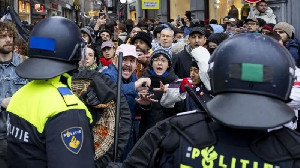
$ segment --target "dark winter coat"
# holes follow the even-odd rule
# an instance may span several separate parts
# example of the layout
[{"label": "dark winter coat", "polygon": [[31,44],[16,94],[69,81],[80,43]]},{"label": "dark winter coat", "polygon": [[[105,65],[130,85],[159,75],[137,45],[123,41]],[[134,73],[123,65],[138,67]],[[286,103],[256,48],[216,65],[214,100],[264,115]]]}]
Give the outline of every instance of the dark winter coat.
[{"label": "dark winter coat", "polygon": [[190,76],[190,66],[192,62],[193,58],[186,50],[185,48],[184,50],[183,50],[176,54],[172,57],[172,66],[176,75],[181,79],[186,78]]},{"label": "dark winter coat", "polygon": [[158,76],[154,74],[152,74],[150,70],[147,70],[145,77],[149,77],[151,80],[151,85],[148,92],[152,92],[154,95],[154,99],[159,101],[155,103],[151,103],[151,105],[147,106],[139,106],[138,109],[139,113],[141,113],[141,120],[140,124],[139,135],[140,137],[150,128],[160,121],[176,114],[182,111],[184,105],[183,102],[180,102],[176,103],[174,108],[165,108],[160,105],[160,100],[163,94],[163,92],[161,92],[153,91],[153,88],[159,88],[160,86],[160,81],[162,81],[164,85],[172,82],[178,79],[178,78],[175,74],[172,68],[170,68],[168,75],[164,76]]},{"label": "dark winter coat", "polygon": [[[197,87],[193,88],[193,90],[196,95],[200,101],[202,105],[206,105],[207,102],[212,99],[212,95],[211,94],[205,87],[203,83],[200,83]],[[189,94],[188,94],[186,99],[185,100],[185,111],[199,110],[199,108],[195,102]]]},{"label": "dark winter coat", "polygon": [[299,43],[297,39],[293,39],[287,43],[286,46],[286,47],[289,51],[293,57],[296,61],[299,59]]}]

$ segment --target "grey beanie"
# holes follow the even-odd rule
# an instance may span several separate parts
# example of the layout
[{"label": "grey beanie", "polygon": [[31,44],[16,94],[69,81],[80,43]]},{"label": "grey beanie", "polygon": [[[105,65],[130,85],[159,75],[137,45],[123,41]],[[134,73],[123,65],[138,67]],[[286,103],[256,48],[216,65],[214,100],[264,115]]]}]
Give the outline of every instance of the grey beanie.
[{"label": "grey beanie", "polygon": [[277,29],[279,29],[285,32],[286,32],[290,39],[292,36],[292,26],[289,24],[285,22],[280,22],[274,26],[274,31]]}]

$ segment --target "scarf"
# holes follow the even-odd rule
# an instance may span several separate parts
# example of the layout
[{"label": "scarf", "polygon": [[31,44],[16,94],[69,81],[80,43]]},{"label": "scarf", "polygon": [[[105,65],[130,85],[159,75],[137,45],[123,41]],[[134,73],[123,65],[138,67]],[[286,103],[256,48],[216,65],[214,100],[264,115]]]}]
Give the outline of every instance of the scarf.
[{"label": "scarf", "polygon": [[100,58],[99,59],[100,63],[101,62],[103,66],[107,66],[111,64],[113,62],[111,61],[106,60],[106,58],[102,57]]},{"label": "scarf", "polygon": [[186,44],[184,48],[187,53],[192,57],[192,61],[196,61],[195,60],[191,53],[193,49],[191,47],[188,43],[187,46]]},{"label": "scarf", "polygon": [[88,70],[96,70],[98,67],[96,63],[92,64],[92,65],[87,67]]},{"label": "scarf", "polygon": [[[169,72],[168,71],[167,69],[161,76],[163,77],[167,76]],[[150,71],[153,76],[158,76],[152,68]]]}]

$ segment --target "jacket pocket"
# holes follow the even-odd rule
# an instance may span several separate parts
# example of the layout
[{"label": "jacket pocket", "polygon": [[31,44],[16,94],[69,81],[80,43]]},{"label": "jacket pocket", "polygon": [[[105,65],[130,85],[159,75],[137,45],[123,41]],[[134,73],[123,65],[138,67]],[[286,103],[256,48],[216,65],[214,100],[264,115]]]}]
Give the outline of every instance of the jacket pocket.
[{"label": "jacket pocket", "polygon": [[19,78],[17,78],[13,80],[14,84],[17,85],[23,85],[27,84],[28,81],[25,79]]}]

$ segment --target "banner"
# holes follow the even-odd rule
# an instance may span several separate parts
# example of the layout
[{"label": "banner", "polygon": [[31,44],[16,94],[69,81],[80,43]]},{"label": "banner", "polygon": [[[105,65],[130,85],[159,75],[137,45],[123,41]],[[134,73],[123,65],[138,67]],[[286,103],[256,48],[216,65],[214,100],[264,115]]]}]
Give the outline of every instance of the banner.
[{"label": "banner", "polygon": [[23,40],[28,41],[29,37],[29,33],[28,30],[23,27],[20,19],[18,15],[14,10],[13,8],[8,6],[4,16],[1,19],[1,21],[8,20],[10,20],[14,22],[18,31],[19,36],[23,39]]}]

